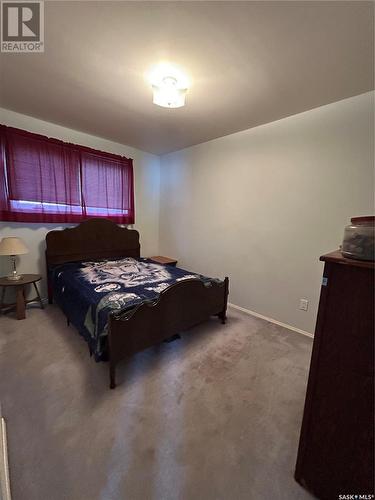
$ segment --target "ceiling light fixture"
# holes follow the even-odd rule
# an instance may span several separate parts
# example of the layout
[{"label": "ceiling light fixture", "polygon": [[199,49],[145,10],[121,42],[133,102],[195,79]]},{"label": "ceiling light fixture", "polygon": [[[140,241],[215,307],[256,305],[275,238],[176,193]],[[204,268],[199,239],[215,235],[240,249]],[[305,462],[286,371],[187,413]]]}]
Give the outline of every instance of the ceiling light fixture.
[{"label": "ceiling light fixture", "polygon": [[185,105],[185,98],[187,89],[178,88],[178,83],[176,79],[171,76],[166,76],[159,85],[153,85],[153,103],[160,106],[164,107],[173,108],[177,108],[181,107]]},{"label": "ceiling light fixture", "polygon": [[188,81],[186,77],[179,68],[168,63],[162,63],[154,68],[149,77],[149,80],[152,86],[153,92],[153,103],[160,106],[170,108],[178,108],[185,105],[185,99],[188,88]]}]

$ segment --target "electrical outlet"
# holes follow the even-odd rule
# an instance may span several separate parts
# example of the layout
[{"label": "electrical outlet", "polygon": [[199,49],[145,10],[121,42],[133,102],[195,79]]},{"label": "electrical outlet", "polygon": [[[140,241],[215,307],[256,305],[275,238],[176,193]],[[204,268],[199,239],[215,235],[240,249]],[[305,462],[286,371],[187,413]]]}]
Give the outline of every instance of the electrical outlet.
[{"label": "electrical outlet", "polygon": [[308,300],[306,299],[300,299],[299,309],[305,311],[309,310],[308,309]]}]

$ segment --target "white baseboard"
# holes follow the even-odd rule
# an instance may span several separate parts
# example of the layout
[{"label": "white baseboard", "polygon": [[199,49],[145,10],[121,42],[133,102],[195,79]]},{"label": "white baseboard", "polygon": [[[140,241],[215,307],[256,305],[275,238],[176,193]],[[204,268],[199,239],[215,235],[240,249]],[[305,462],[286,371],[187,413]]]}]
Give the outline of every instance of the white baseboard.
[{"label": "white baseboard", "polygon": [[256,312],[236,305],[228,302],[228,306],[241,311],[247,314],[267,321],[285,328],[303,335],[312,338],[314,337],[314,335],[310,333],[290,325],[279,321],[274,319],[260,314]]},{"label": "white baseboard", "polygon": [[[26,304],[26,307],[30,305],[33,307],[35,306],[40,308],[40,304],[38,300],[38,299],[31,301]],[[43,305],[47,305],[48,303],[48,298],[46,297],[41,297],[41,298]],[[1,500],[1,497],[0,499]]]}]

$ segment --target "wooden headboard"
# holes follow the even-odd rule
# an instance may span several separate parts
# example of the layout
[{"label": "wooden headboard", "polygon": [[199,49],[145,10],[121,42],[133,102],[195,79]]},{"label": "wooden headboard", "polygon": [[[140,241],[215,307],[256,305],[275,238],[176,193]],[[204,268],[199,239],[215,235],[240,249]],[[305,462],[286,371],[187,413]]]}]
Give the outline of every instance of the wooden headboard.
[{"label": "wooden headboard", "polygon": [[46,256],[47,268],[57,264],[61,264],[66,262],[117,257],[140,257],[140,252],[139,233],[135,230],[131,230],[120,226],[107,219],[98,218],[94,218],[83,222],[76,227],[68,228],[61,230],[54,230],[47,233],[46,238]]}]

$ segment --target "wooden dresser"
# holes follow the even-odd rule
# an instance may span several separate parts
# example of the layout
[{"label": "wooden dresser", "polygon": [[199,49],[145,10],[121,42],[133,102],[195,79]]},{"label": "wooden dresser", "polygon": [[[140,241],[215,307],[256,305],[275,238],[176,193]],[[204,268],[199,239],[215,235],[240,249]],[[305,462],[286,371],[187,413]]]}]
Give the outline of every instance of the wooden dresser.
[{"label": "wooden dresser", "polygon": [[325,263],[315,335],[300,440],[295,475],[297,481],[320,499],[337,500],[340,495],[370,495],[374,494],[374,312],[374,263],[345,258],[337,251],[320,257]]}]

